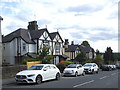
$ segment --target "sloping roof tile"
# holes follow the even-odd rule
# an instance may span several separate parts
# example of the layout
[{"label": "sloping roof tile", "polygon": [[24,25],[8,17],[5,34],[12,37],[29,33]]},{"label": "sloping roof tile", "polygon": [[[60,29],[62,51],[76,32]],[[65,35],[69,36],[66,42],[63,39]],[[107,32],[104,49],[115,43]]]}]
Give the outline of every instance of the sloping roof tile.
[{"label": "sloping roof tile", "polygon": [[63,43],[63,41],[59,33],[60,32],[52,32],[54,33],[50,33],[50,36],[52,40],[54,39],[57,34],[58,34],[60,38],[62,41]]},{"label": "sloping roof tile", "polygon": [[29,35],[29,31],[25,29],[21,29],[21,28],[3,37],[2,40],[3,43],[9,42],[13,40],[15,38],[21,37],[26,43],[36,43],[30,39]]}]

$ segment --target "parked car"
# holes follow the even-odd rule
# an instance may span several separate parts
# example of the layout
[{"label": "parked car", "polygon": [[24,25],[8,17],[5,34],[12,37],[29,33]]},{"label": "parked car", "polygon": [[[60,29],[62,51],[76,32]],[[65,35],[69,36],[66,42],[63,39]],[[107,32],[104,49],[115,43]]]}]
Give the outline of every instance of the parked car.
[{"label": "parked car", "polygon": [[27,70],[22,71],[16,74],[16,75],[15,79],[17,83],[35,83],[39,84],[43,81],[44,81],[52,79],[56,79],[56,80],[60,79],[61,74],[59,70],[55,65],[51,64],[37,64],[39,65],[35,65],[31,67]]},{"label": "parked car", "polygon": [[101,67],[102,71],[111,71],[113,69],[108,65],[102,65]]},{"label": "parked car", "polygon": [[116,68],[116,65],[113,65],[113,70],[117,69]]},{"label": "parked car", "polygon": [[114,66],[112,65],[107,65],[110,66],[112,70],[114,70]]},{"label": "parked car", "polygon": [[81,64],[71,64],[69,65],[64,69],[63,74],[65,76],[74,76],[83,75],[84,77],[85,74],[84,69]]},{"label": "parked car", "polygon": [[86,63],[85,65],[84,63],[84,67],[83,65],[85,73],[94,73],[94,72],[98,73],[99,69],[98,65],[95,63]]},{"label": "parked car", "polygon": [[119,69],[120,69],[120,61],[117,61],[116,64],[116,68]]}]

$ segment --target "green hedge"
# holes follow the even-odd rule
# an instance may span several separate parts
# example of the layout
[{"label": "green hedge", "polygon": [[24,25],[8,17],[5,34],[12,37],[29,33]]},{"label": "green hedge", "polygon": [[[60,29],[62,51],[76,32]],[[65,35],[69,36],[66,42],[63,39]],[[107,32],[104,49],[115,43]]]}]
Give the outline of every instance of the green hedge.
[{"label": "green hedge", "polygon": [[69,65],[70,64],[74,64],[74,62],[70,61],[60,61],[66,63]]},{"label": "green hedge", "polygon": [[22,64],[26,64],[27,62],[38,61],[40,60],[38,60],[33,58],[29,58],[25,60],[23,60]]}]

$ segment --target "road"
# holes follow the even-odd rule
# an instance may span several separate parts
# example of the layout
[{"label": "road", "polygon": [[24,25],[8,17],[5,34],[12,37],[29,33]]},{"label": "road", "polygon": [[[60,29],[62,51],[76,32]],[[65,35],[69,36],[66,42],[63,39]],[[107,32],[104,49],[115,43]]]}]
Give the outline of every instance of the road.
[{"label": "road", "polygon": [[97,74],[86,74],[85,76],[71,77],[61,77],[61,79],[57,81],[58,80],[54,80],[46,81],[44,82],[39,85],[35,84],[22,84],[18,85],[14,82],[16,81],[11,82],[11,84],[3,85],[3,88],[118,88],[118,70],[115,70],[111,71],[99,71],[99,73]]}]

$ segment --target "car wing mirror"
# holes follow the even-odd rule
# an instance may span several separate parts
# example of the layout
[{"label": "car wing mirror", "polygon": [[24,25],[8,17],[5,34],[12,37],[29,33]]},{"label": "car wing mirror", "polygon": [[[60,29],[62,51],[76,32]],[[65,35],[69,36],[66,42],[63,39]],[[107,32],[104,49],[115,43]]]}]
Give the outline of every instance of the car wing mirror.
[{"label": "car wing mirror", "polygon": [[47,71],[47,68],[44,68],[43,71]]}]

